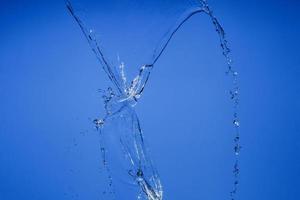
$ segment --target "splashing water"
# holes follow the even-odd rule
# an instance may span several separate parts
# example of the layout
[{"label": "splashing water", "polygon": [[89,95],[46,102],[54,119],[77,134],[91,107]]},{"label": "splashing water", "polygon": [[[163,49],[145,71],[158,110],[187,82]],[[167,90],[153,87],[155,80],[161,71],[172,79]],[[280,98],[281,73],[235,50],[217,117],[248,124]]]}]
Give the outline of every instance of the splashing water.
[{"label": "splashing water", "polygon": [[[117,68],[111,66],[104,55],[100,47],[92,30],[87,29],[84,24],[75,12],[70,1],[66,1],[67,8],[81,29],[91,48],[111,82],[113,86],[102,92],[106,114],[102,119],[96,119],[93,121],[96,128],[99,132],[102,159],[102,163],[107,173],[108,183],[108,188],[102,193],[107,197],[104,199],[124,199],[124,193],[128,199],[135,199],[158,200],[163,199],[163,190],[159,175],[150,158],[149,151],[146,147],[143,134],[138,117],[134,108],[143,92],[155,63],[157,62],[178,30],[194,15],[202,13],[207,15],[211,20],[219,37],[221,49],[226,61],[227,67],[226,74],[232,78],[233,87],[230,90],[230,97],[233,102],[233,124],[235,129],[234,146],[235,162],[233,168],[234,181],[233,182],[233,188],[229,195],[231,200],[236,199],[236,195],[239,182],[239,175],[240,171],[239,164],[239,155],[241,150],[239,129],[240,125],[238,114],[239,97],[238,74],[232,67],[232,62],[227,41],[225,37],[225,32],[205,0],[200,0],[192,5],[192,9],[187,10],[172,28],[171,27],[155,50],[151,60],[140,68],[138,73],[134,79],[128,84],[123,63]],[[126,184],[131,184],[133,188],[125,191],[123,185]]]}]

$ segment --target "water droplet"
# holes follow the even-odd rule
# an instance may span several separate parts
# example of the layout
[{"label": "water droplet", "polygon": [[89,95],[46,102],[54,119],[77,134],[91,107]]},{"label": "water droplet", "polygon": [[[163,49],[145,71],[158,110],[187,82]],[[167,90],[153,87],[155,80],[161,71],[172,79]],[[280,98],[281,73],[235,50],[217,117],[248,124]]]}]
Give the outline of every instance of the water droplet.
[{"label": "water droplet", "polygon": [[137,176],[140,177],[144,176],[143,175],[143,171],[139,169],[137,172]]},{"label": "water droplet", "polygon": [[102,119],[94,119],[93,122],[94,123],[96,128],[98,129],[103,126],[104,122],[104,120]]},{"label": "water droplet", "polygon": [[237,136],[234,138],[234,142],[238,142],[240,138],[241,137]]},{"label": "water droplet", "polygon": [[236,146],[235,144],[234,151],[236,155],[239,155],[240,151],[242,147],[238,144]]},{"label": "water droplet", "polygon": [[240,125],[240,123],[236,118],[233,122],[236,127],[239,127]]}]

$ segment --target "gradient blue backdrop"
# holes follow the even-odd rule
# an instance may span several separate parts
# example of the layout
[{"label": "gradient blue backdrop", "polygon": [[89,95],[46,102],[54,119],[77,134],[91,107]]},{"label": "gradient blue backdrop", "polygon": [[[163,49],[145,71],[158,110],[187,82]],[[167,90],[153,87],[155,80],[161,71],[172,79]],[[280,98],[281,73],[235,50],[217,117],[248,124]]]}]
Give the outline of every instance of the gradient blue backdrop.
[{"label": "gradient blue backdrop", "polygon": [[[92,126],[91,120],[103,114],[101,95],[96,90],[100,88],[106,88],[109,84],[79,29],[67,11],[63,1],[0,1],[0,195],[0,200],[41,200],[75,199],[88,200],[99,199],[101,192],[101,178],[99,145],[97,133]],[[231,173],[233,161],[233,135],[231,121],[231,103],[228,97],[229,78],[224,75],[226,67],[218,45],[218,39],[207,17],[197,16],[187,23],[172,42],[167,51],[156,65],[144,94],[137,107],[146,138],[163,183],[166,200],[228,199],[232,183]],[[241,96],[240,112],[241,120],[241,140],[243,148],[241,156],[241,182],[239,192],[239,199],[244,200],[295,200],[300,198],[299,184],[300,172],[300,133],[299,118],[300,70],[299,47],[300,43],[299,2],[293,0],[279,1],[223,1],[211,0],[210,4],[226,30],[233,52],[235,66],[240,73]],[[134,64],[139,64],[130,45],[141,42],[143,38],[131,38],[130,33],[138,33],[136,24],[130,23],[135,9],[125,6],[121,17],[128,23],[118,22],[122,29],[116,27],[116,21],[120,18],[120,14],[110,13],[108,9],[118,5],[118,1],[104,2],[94,1],[93,5],[100,7],[108,12],[102,13],[105,29],[103,36],[108,42],[107,51],[120,51],[120,56],[125,62],[132,63],[128,68],[130,75],[135,71]],[[159,20],[159,15],[152,17],[140,15],[136,21],[141,24],[145,20]],[[149,9],[163,5],[158,1],[151,1]],[[132,49],[144,56],[139,50],[145,48],[146,43]],[[154,36],[150,41],[161,38]],[[120,35],[127,34],[126,40]],[[158,33],[163,28],[157,27]]]}]

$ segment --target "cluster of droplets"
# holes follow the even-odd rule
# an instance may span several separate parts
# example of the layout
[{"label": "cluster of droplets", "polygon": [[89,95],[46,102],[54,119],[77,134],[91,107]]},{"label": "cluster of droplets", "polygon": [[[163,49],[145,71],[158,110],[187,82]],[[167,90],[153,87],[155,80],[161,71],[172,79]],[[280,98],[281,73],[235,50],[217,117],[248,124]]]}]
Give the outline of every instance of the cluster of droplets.
[{"label": "cluster of droplets", "polygon": [[232,61],[230,57],[230,52],[231,52],[228,46],[227,41],[225,38],[225,33],[221,26],[218,23],[218,22],[213,19],[213,22],[220,37],[221,47],[223,51],[223,55],[225,56],[227,63],[228,69],[226,72],[227,75],[231,76],[232,80],[232,89],[229,91],[230,95],[230,99],[232,100],[233,104],[233,120],[232,120],[234,128],[235,133],[234,134],[234,146],[233,148],[235,156],[235,160],[233,168],[234,181],[233,182],[233,188],[230,192],[230,194],[231,200],[235,200],[238,188],[239,180],[240,169],[239,162],[239,157],[242,146],[240,144],[240,131],[239,133],[240,122],[238,114],[239,98],[238,72],[232,69]]},{"label": "cluster of droplets", "polygon": [[239,131],[240,123],[238,114],[239,98],[238,72],[232,69],[232,61],[230,57],[230,49],[228,48],[227,41],[225,38],[225,34],[222,28],[218,23],[213,20],[214,23],[217,28],[216,29],[220,36],[221,46],[224,55],[227,61],[228,70],[226,72],[227,75],[231,76],[233,84],[232,88],[229,92],[230,94],[230,98],[233,102],[233,124],[235,133],[234,134],[234,148],[233,148],[235,156],[235,160],[233,168],[234,181],[233,182],[233,188],[230,193],[231,200],[235,200],[235,199],[237,192],[239,181],[239,175],[240,171],[239,162],[239,157],[241,149],[242,148],[240,144],[240,135]]},{"label": "cluster of droplets", "polygon": [[222,27],[219,23],[215,16],[214,16],[212,11],[209,7],[206,1],[207,0],[201,0],[201,3],[205,11],[210,17],[217,32],[219,36],[221,49],[222,49],[222,53],[226,60],[227,65],[227,69],[226,74],[230,76],[232,79],[232,87],[229,92],[230,94],[230,98],[233,102],[233,124],[235,133],[234,134],[234,146],[233,151],[234,149],[235,160],[233,168],[234,181],[233,182],[233,188],[230,193],[230,196],[231,200],[235,200],[236,199],[237,189],[238,189],[240,169],[239,164],[239,157],[241,149],[242,148],[240,144],[240,134],[239,130],[240,124],[238,113],[239,99],[239,91],[238,76],[238,72],[233,69],[231,55],[230,56],[231,51],[228,45],[228,43],[225,37],[225,33]]},{"label": "cluster of droplets", "polygon": [[239,157],[241,149],[242,148],[240,144],[240,135],[239,131],[240,123],[239,119],[238,112],[237,113],[239,102],[239,98],[238,93],[239,95],[239,89],[237,79],[237,72],[232,72],[233,78],[234,83],[233,90],[230,91],[231,98],[234,104],[234,108],[233,123],[235,132],[234,143],[235,162],[233,170],[234,178],[234,185],[232,191],[230,192],[231,198],[231,200],[234,200],[236,195],[239,182],[239,175],[240,171],[239,162]]},{"label": "cluster of droplets", "polygon": [[100,140],[99,139],[100,144],[101,158],[102,162],[102,166],[103,166],[105,171],[106,171],[108,182],[108,189],[104,188],[102,192],[102,195],[108,195],[115,199],[115,190],[113,186],[113,179],[110,170],[107,160],[107,150],[106,150],[103,138],[103,132],[102,130],[105,124],[106,119],[109,115],[110,114],[110,110],[108,108],[108,104],[112,99],[115,95],[112,89],[110,87],[105,90],[100,89],[98,90],[101,94],[102,92],[102,98],[104,102],[104,106],[106,111],[106,114],[104,118],[97,118],[93,120],[94,125],[95,129],[99,132]]},{"label": "cluster of droplets", "polygon": [[[105,109],[107,113],[106,112],[106,116],[109,115],[109,109],[107,107],[109,100],[110,102],[114,95],[112,88],[110,88],[110,87],[106,90],[99,89],[98,91],[104,94],[102,96],[104,103]],[[93,120],[93,122],[95,126],[96,129],[99,130],[104,126],[105,121],[106,117],[102,118],[97,118]]]},{"label": "cluster of droplets", "polygon": [[[107,162],[106,155],[106,150],[104,146],[102,144],[100,147],[101,151],[102,163],[106,172],[107,172],[108,184],[108,188],[109,186],[108,192],[107,190],[103,190],[102,194],[105,195],[107,194],[112,196],[114,199],[115,192],[113,186],[113,180],[111,174],[110,169]],[[103,136],[101,135],[102,133],[100,129],[100,138]]]}]

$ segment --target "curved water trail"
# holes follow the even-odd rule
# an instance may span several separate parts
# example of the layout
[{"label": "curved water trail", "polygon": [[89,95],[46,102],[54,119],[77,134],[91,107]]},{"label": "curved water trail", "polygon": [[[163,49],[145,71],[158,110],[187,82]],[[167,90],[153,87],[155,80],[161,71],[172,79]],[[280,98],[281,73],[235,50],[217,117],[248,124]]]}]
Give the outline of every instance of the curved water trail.
[{"label": "curved water trail", "polygon": [[[220,39],[220,45],[227,64],[227,68],[226,72],[232,79],[232,87],[230,90],[230,97],[233,102],[233,124],[235,129],[234,142],[234,153],[236,157],[233,169],[234,179],[233,188],[229,195],[232,200],[236,199],[237,187],[239,183],[239,154],[241,150],[239,128],[240,124],[238,114],[239,96],[238,73],[233,68],[228,43],[225,37],[225,32],[205,0],[199,0],[194,8],[187,11],[167,33],[155,50],[150,62],[141,67],[136,77],[128,85],[127,83],[123,64],[121,64],[118,70],[110,65],[99,45],[92,31],[87,28],[76,14],[70,2],[66,0],[66,5],[69,11],[81,29],[89,44],[92,50],[101,64],[103,69],[113,84],[116,90],[109,88],[103,92],[104,106],[107,114],[101,119],[94,119],[95,125],[100,134],[100,142],[103,165],[107,172],[109,188],[103,192],[107,199],[122,199],[125,192],[129,194],[130,199],[162,200],[163,196],[163,188],[157,171],[150,158],[148,150],[145,145],[143,134],[138,117],[134,109],[134,107],[143,92],[154,66],[161,56],[179,29],[192,17],[197,14],[203,13],[209,16]],[[122,185],[125,181],[133,185],[134,189],[130,191],[122,191]],[[118,177],[124,177],[125,180],[113,181],[115,180],[122,179]],[[123,170],[118,170],[121,165]]]}]

